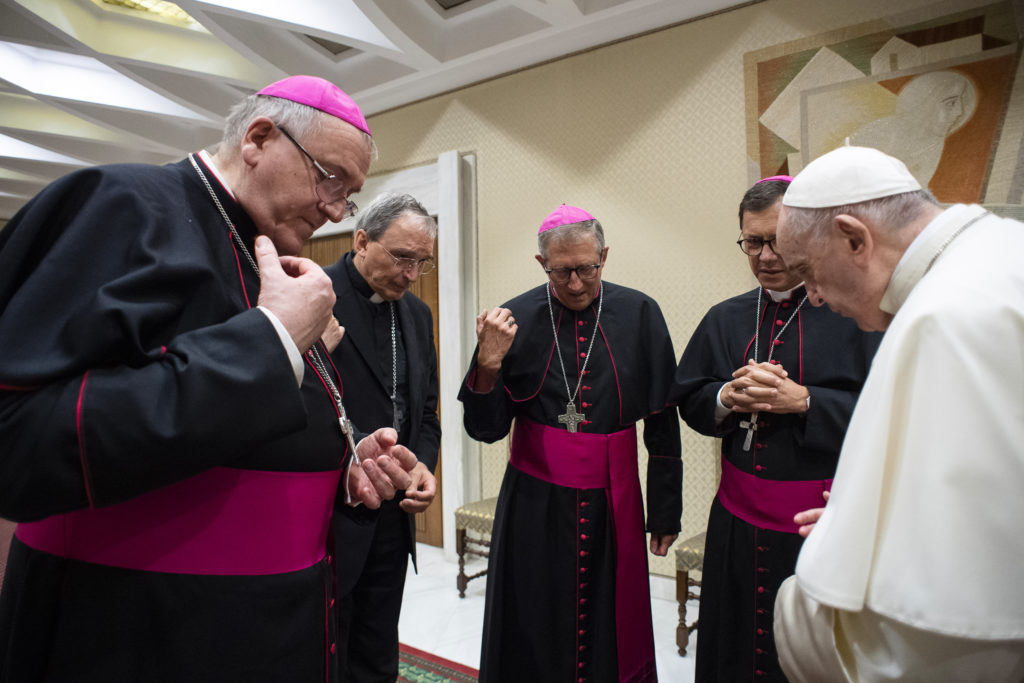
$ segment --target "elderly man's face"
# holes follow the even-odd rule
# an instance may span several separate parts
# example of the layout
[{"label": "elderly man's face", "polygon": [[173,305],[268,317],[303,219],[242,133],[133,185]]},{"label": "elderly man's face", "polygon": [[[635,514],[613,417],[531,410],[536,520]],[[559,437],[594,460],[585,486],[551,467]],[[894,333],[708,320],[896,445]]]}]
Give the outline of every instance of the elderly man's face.
[{"label": "elderly man's face", "polygon": [[600,292],[601,277],[608,250],[608,246],[601,250],[596,237],[590,233],[580,238],[554,240],[547,245],[547,260],[538,255],[536,257],[539,263],[548,270],[573,269],[582,266],[596,265],[600,266],[589,279],[583,279],[575,272],[571,273],[567,281],[562,281],[556,272],[551,275],[550,280],[554,295],[565,307],[575,311],[581,311],[589,307]]},{"label": "elderly man's face", "polygon": [[422,228],[424,219],[411,215],[403,215],[393,222],[377,241],[370,241],[364,229],[357,231],[354,241],[357,268],[373,290],[385,300],[399,300],[420,274],[419,269],[424,261],[433,258],[433,240]]},{"label": "elderly man's face", "polygon": [[878,307],[888,280],[879,280],[876,273],[865,267],[864,258],[856,258],[853,249],[857,246],[834,220],[819,240],[812,235],[796,236],[786,225],[786,206],[780,212],[777,235],[779,249],[794,276],[802,279],[806,287],[809,301],[816,306],[826,304],[834,311],[857,322],[859,328],[865,331],[885,330],[891,318]]},{"label": "elderly man's face", "polygon": [[[281,254],[296,255],[318,228],[329,220],[338,221],[344,216],[345,200],[326,203],[317,195],[316,186],[323,176],[297,146],[274,127],[266,134],[257,170],[257,182],[245,203],[247,211],[254,220],[260,233],[270,237]],[[361,190],[370,163],[370,154],[363,134],[351,125],[332,116],[325,116],[318,135],[307,135],[298,141],[327,171],[343,181],[349,196]]]}]

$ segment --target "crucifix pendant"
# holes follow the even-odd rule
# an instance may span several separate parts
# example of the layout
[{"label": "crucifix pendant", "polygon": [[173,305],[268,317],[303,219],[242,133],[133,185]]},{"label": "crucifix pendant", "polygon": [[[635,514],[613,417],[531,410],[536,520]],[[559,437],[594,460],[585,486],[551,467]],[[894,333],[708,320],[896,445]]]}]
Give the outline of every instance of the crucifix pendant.
[{"label": "crucifix pendant", "polygon": [[356,451],[356,446],[353,435],[354,433],[353,427],[351,422],[345,415],[339,418],[340,430],[345,437],[349,448],[352,454],[352,461],[357,464],[360,462]]},{"label": "crucifix pendant", "polygon": [[578,425],[584,421],[585,415],[577,412],[573,401],[568,401],[566,405],[566,412],[557,416],[557,422],[565,425],[567,430],[571,433],[576,433],[578,430]]},{"label": "crucifix pendant", "polygon": [[396,403],[393,403],[393,427],[396,431],[400,431],[400,427],[402,422],[403,415],[400,409]]},{"label": "crucifix pendant", "polygon": [[743,451],[749,451],[751,446],[754,433],[757,429],[757,421],[758,413],[754,411],[751,415],[749,420],[742,421],[739,423],[741,428],[745,428],[747,431],[743,446]]}]

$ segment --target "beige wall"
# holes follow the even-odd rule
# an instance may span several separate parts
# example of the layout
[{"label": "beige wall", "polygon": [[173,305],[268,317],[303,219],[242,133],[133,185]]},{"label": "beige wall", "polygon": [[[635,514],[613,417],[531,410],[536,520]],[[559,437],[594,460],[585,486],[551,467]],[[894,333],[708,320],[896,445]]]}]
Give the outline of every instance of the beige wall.
[{"label": "beige wall", "polygon": [[[492,307],[544,280],[534,260],[536,226],[561,202],[582,206],[602,220],[611,247],[605,278],[646,291],[661,304],[679,354],[709,305],[754,286],[744,257],[733,243],[738,232],[736,207],[751,178],[747,164],[743,53],[918,7],[934,4],[937,16],[978,2],[791,0],[769,1],[581,54],[372,117],[369,122],[381,149],[373,173],[429,162],[446,149],[476,153],[478,165],[480,307]],[[716,484],[716,445],[682,426],[685,465],[683,537],[702,531]],[[482,488],[485,495],[496,495],[508,455],[504,443],[484,448]],[[674,575],[671,558],[652,558],[652,572]]]}]

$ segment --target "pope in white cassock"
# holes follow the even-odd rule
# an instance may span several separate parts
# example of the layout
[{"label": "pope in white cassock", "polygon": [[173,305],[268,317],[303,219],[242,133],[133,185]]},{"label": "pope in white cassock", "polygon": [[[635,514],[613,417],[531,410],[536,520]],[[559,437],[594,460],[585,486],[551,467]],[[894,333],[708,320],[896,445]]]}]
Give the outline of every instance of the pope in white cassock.
[{"label": "pope in white cassock", "polygon": [[887,330],[851,418],[827,507],[796,516],[800,524],[817,520],[799,556],[796,573],[780,588],[775,607],[775,631],[781,666],[792,681],[1023,681],[1024,673],[1024,431],[1024,223],[995,216],[978,205],[954,205],[944,211],[898,160],[871,148],[843,147],[814,160],[796,177],[784,197],[777,235],[780,254],[806,285],[810,301],[854,318],[863,330]]}]

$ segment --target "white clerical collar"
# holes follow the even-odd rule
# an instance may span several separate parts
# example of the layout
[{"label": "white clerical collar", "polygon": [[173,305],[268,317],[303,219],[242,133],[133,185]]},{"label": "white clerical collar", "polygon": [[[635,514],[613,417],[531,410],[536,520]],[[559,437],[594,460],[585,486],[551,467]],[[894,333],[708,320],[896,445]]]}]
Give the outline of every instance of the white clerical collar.
[{"label": "white clerical collar", "polygon": [[199,151],[197,154],[218,181],[225,191],[230,195],[233,200],[238,201],[224,177],[212,160],[212,158],[205,149]]},{"label": "white clerical collar", "polygon": [[888,286],[879,306],[881,311],[894,315],[904,303],[911,292],[958,230],[987,213],[982,206],[957,204],[950,207],[934,218],[913,240],[900,259],[892,275]]},{"label": "white clerical collar", "polygon": [[772,300],[776,302],[784,301],[790,298],[795,290],[802,286],[805,283],[801,282],[792,288],[783,292],[779,292],[766,288],[766,291]]}]

